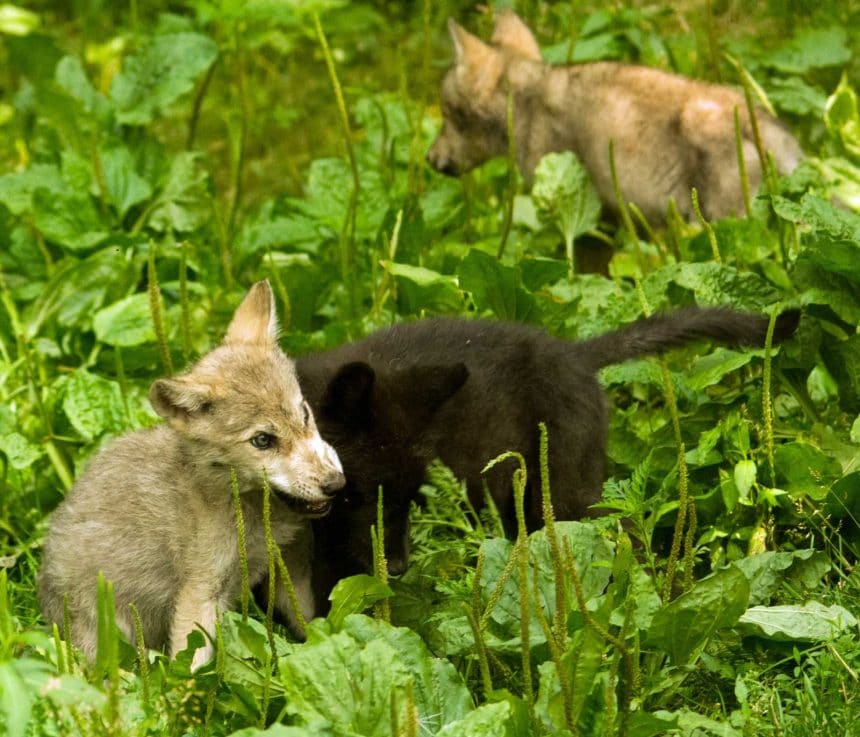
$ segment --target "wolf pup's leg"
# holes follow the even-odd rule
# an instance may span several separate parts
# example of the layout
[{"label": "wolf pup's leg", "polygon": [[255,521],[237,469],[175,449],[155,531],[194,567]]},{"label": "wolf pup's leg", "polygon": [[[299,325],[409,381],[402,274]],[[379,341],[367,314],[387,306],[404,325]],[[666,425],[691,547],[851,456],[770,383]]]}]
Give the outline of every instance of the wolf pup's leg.
[{"label": "wolf pup's leg", "polygon": [[215,625],[219,611],[223,609],[222,604],[212,592],[210,587],[196,581],[187,583],[179,593],[171,627],[170,642],[170,653],[172,658],[187,646],[187,637],[198,625],[208,637],[205,645],[194,653],[191,669],[195,670],[211,660],[214,655],[213,641],[215,636]]}]

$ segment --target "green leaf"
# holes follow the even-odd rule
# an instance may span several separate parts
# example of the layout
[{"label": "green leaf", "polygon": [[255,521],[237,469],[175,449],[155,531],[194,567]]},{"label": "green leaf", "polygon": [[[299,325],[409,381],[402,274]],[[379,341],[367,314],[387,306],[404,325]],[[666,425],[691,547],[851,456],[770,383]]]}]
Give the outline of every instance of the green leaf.
[{"label": "green leaf", "polygon": [[546,258],[536,257],[534,258],[526,258],[519,262],[519,267],[521,271],[523,284],[529,291],[533,292],[548,284],[554,283],[565,277],[568,271],[568,265],[563,261]]},{"label": "green leaf", "polygon": [[10,4],[0,5],[0,34],[23,37],[28,35],[38,28],[40,23],[40,19],[38,15],[22,7]]},{"label": "green leaf", "polygon": [[661,648],[669,654],[674,664],[679,665],[690,662],[691,656],[718,630],[734,625],[747,607],[750,594],[750,588],[747,579],[741,571],[735,568],[727,568],[695,583],[692,588],[656,612],[646,636],[648,642]]},{"label": "green leaf", "polygon": [[769,607],[761,606],[751,607],[739,618],[738,627],[743,633],[778,641],[806,641],[811,642],[833,640],[842,633],[856,628],[857,620],[847,609],[838,605],[827,606],[815,601],[800,605],[785,605]]},{"label": "green leaf", "polygon": [[540,311],[533,295],[523,287],[518,267],[503,266],[495,257],[477,249],[471,249],[459,265],[457,273],[460,287],[471,294],[476,306],[480,311],[490,309],[501,319],[525,322],[540,323]]},{"label": "green leaf", "polygon": [[33,211],[33,194],[38,188],[46,189],[52,192],[63,192],[67,189],[57,166],[45,164],[35,164],[22,171],[6,174],[0,177],[0,202],[4,205],[15,215]]},{"label": "green leaf", "polygon": [[467,715],[462,719],[445,726],[437,733],[437,737],[507,737],[512,734],[508,728],[511,717],[512,708],[508,702],[501,702],[484,704]]},{"label": "green leaf", "polygon": [[121,71],[112,79],[110,95],[116,106],[118,122],[129,125],[144,125],[150,123],[158,113],[192,90],[196,79],[214,62],[217,56],[217,48],[213,40],[199,33],[173,33],[156,36],[144,44],[142,48],[125,59]]},{"label": "green leaf", "polygon": [[734,482],[739,494],[741,502],[748,502],[751,489],[756,480],[757,470],[755,462],[751,460],[741,460],[735,465],[734,472]]},{"label": "green leaf", "polygon": [[779,445],[774,451],[775,467],[783,488],[796,495],[809,494],[816,498],[821,498],[830,484],[841,475],[841,466],[836,459],[809,443],[798,441]]},{"label": "green leaf", "polygon": [[843,65],[851,59],[851,51],[847,44],[848,38],[845,28],[834,26],[826,29],[814,28],[802,30],[779,49],[762,57],[761,62],[766,66],[788,74],[803,74],[812,69],[834,67]]},{"label": "green leaf", "polygon": [[827,95],[819,87],[810,85],[798,77],[793,77],[771,79],[767,85],[767,94],[772,103],[781,110],[798,115],[809,115],[819,119],[824,112],[827,101]]},{"label": "green leaf", "polygon": [[839,143],[844,153],[860,164],[860,112],[858,112],[858,102],[856,92],[849,86],[846,73],[843,73],[839,84],[833,94],[827,99],[824,118],[827,129],[833,139]]},{"label": "green leaf", "polygon": [[707,355],[696,358],[690,369],[684,376],[684,380],[688,387],[698,391],[717,384],[727,375],[748,364],[754,356],[754,352],[739,352],[719,347]]},{"label": "green leaf", "polygon": [[279,671],[286,698],[286,708],[294,723],[314,727],[327,726],[337,734],[387,737],[390,733],[392,699],[403,723],[406,684],[412,682],[415,705],[422,724],[429,733],[434,734],[446,724],[461,718],[472,709],[470,694],[460,676],[449,662],[433,658],[417,634],[361,615],[350,615],[344,622],[343,631],[328,635],[317,629],[312,632],[307,643],[294,647],[290,653],[279,661]]},{"label": "green leaf", "polygon": [[579,236],[597,226],[600,210],[600,201],[596,190],[589,177],[587,170],[572,152],[568,152],[546,154],[541,160],[535,170],[531,195],[542,219],[555,225],[567,244]]},{"label": "green leaf", "polygon": [[5,734],[9,737],[25,737],[32,712],[34,696],[17,671],[15,661],[0,662],[0,712],[3,716],[2,722],[5,726]]},{"label": "green leaf", "polygon": [[87,195],[69,194],[39,188],[34,191],[32,200],[35,223],[46,239],[67,247],[73,251],[86,250],[95,246],[107,238],[109,232],[96,210],[91,199]]},{"label": "green leaf", "polygon": [[[614,551],[611,545],[593,525],[563,520],[555,525],[562,551],[567,546],[571,551],[581,580],[583,595],[589,600],[602,594],[609,582]],[[490,620],[498,626],[489,634],[494,646],[501,650],[518,652],[520,640],[520,609],[518,585],[515,574],[507,580],[500,596],[490,615]],[[551,620],[556,600],[554,565],[545,530],[539,530],[529,536],[529,558],[538,574],[537,583],[540,594],[539,601],[547,617]],[[481,544],[485,560],[481,580],[482,602],[485,607],[513,551],[513,544],[508,540],[492,537]],[[530,620],[530,637],[532,646],[546,642],[535,613]]]},{"label": "green leaf", "polygon": [[60,88],[74,99],[81,103],[84,112],[94,115],[97,119],[106,120],[113,110],[111,104],[103,94],[94,88],[86,73],[83,64],[77,56],[65,56],[58,62],[55,72],[55,79]]},{"label": "green leaf", "polygon": [[[750,605],[754,606],[767,602],[776,593],[781,582],[788,578],[796,579],[799,574],[804,583],[811,587],[831,568],[825,554],[809,550],[786,552],[767,551],[737,560],[732,564],[743,572],[750,584]],[[804,569],[811,569],[812,575],[806,575]]]},{"label": "green leaf", "polygon": [[193,152],[183,152],[173,157],[169,171],[149,215],[148,226],[159,232],[191,232],[206,223],[211,216],[212,208],[211,197],[208,187],[208,176],[202,165],[201,156]]},{"label": "green leaf", "polygon": [[423,311],[434,313],[457,313],[463,310],[463,295],[454,278],[423,267],[384,261],[382,266],[397,279],[398,291],[398,301],[401,311],[406,314],[418,314]]},{"label": "green leaf", "polygon": [[393,595],[391,588],[375,577],[363,574],[342,579],[335,585],[328,598],[332,602],[331,609],[327,617],[334,631],[339,630],[345,618],[351,614],[361,613],[376,602]]},{"label": "green leaf", "polygon": [[660,271],[665,271],[675,283],[690,290],[694,293],[697,303],[704,304],[733,306],[738,309],[757,311],[777,301],[781,295],[775,288],[755,273],[740,270],[728,265],[713,263],[682,263],[674,266],[664,267]]},{"label": "green leaf", "polygon": [[93,318],[93,326],[97,337],[100,341],[116,346],[131,347],[155,341],[155,334],[151,314],[148,293],[138,293],[118,301],[98,311]]},{"label": "green leaf", "polygon": [[149,199],[152,195],[152,189],[148,182],[136,172],[134,160],[129,150],[123,146],[114,146],[102,151],[100,156],[105,188],[110,202],[115,208],[122,219],[133,206]]},{"label": "green leaf", "polygon": [[120,387],[117,383],[91,374],[82,368],[73,373],[67,384],[63,401],[63,410],[71,423],[81,436],[88,440],[92,440],[107,432],[118,432],[123,429],[125,414]]},{"label": "green leaf", "polygon": [[0,450],[5,454],[10,465],[15,469],[22,470],[29,468],[44,454],[44,449],[32,443],[26,438],[18,432],[14,432],[0,436]]}]

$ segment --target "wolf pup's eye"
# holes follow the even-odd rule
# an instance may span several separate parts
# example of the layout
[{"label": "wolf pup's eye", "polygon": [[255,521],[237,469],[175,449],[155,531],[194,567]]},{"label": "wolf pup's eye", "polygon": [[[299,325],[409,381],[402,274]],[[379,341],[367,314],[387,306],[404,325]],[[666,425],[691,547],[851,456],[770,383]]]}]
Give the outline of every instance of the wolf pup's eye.
[{"label": "wolf pup's eye", "polygon": [[310,410],[306,401],[302,405],[303,421],[303,425],[305,428],[308,426],[310,418]]},{"label": "wolf pup's eye", "polygon": [[270,449],[275,443],[275,437],[269,433],[261,432],[253,436],[250,440],[251,444],[257,449],[262,450]]}]

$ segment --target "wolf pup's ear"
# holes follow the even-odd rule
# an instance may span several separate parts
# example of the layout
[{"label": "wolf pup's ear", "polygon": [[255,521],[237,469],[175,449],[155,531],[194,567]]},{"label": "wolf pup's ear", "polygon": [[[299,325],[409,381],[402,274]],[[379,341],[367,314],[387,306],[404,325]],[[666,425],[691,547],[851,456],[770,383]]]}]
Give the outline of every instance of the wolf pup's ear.
[{"label": "wolf pup's ear", "polygon": [[321,413],[323,417],[338,421],[350,427],[358,428],[366,426],[370,418],[373,389],[376,375],[372,367],[365,362],[350,362],[340,368],[325,390],[321,404]]},{"label": "wolf pup's ear", "polygon": [[412,398],[416,405],[421,407],[427,412],[428,416],[433,414],[443,403],[454,395],[461,388],[468,378],[469,374],[467,367],[462,362],[448,365],[419,365],[404,369],[399,380],[401,385]]},{"label": "wolf pup's ear", "polygon": [[196,412],[205,411],[212,399],[209,387],[194,382],[187,378],[179,377],[177,378],[156,380],[150,387],[149,396],[150,402],[157,414],[166,419],[172,427],[179,429],[185,426],[190,415]]},{"label": "wolf pup's ear", "polygon": [[502,47],[522,57],[536,61],[542,61],[540,49],[534,36],[531,31],[526,25],[513,11],[503,10],[497,16],[494,32],[491,38],[492,43]]},{"label": "wolf pup's ear", "polygon": [[253,285],[244,299],[237,309],[229,326],[224,340],[224,344],[251,344],[266,348],[273,348],[277,345],[278,333],[278,325],[274,295],[267,279]]}]

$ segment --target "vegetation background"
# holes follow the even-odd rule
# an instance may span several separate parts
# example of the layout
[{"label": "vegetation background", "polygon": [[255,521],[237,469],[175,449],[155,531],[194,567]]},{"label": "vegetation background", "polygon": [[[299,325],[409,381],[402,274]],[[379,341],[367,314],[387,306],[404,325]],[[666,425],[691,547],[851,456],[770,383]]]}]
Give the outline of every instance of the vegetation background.
[{"label": "vegetation background", "polygon": [[[860,507],[860,134],[857,94],[860,7],[854,2],[787,0],[660,3],[517,2],[516,9],[535,30],[549,62],[623,59],[744,87],[773,106],[810,154],[793,176],[770,180],[741,217],[655,229],[635,217],[620,227],[589,215],[587,186],[572,187],[577,164],[563,157],[547,166],[533,198],[504,159],[452,180],[429,171],[423,157],[439,126],[438,83],[451,57],[445,27],[448,14],[487,38],[494,11],[510,3],[241,0],[37,1],[0,10],[0,735],[457,735],[860,735],[860,579],[856,569]],[[501,538],[491,516],[477,517],[465,506],[459,483],[440,465],[429,470],[425,509],[414,511],[412,566],[399,581],[353,578],[338,589],[330,617],[313,622],[307,642],[298,645],[258,609],[223,618],[217,663],[191,675],[189,651],[175,660],[119,642],[105,605],[98,663],[88,666],[40,620],[33,590],[41,543],[51,513],[89,456],[118,433],[156,421],[146,399],[148,384],[212,347],[249,284],[269,276],[280,297],[285,346],[295,354],[335,345],[392,322],[434,314],[466,314],[532,322],[572,340],[612,329],[646,312],[684,304],[726,304],[770,314],[787,305],[804,308],[798,336],[777,351],[679,350],[666,362],[637,362],[602,373],[613,404],[606,520],[558,523],[515,543]],[[609,278],[570,272],[562,240],[585,232],[614,246]]]}]

